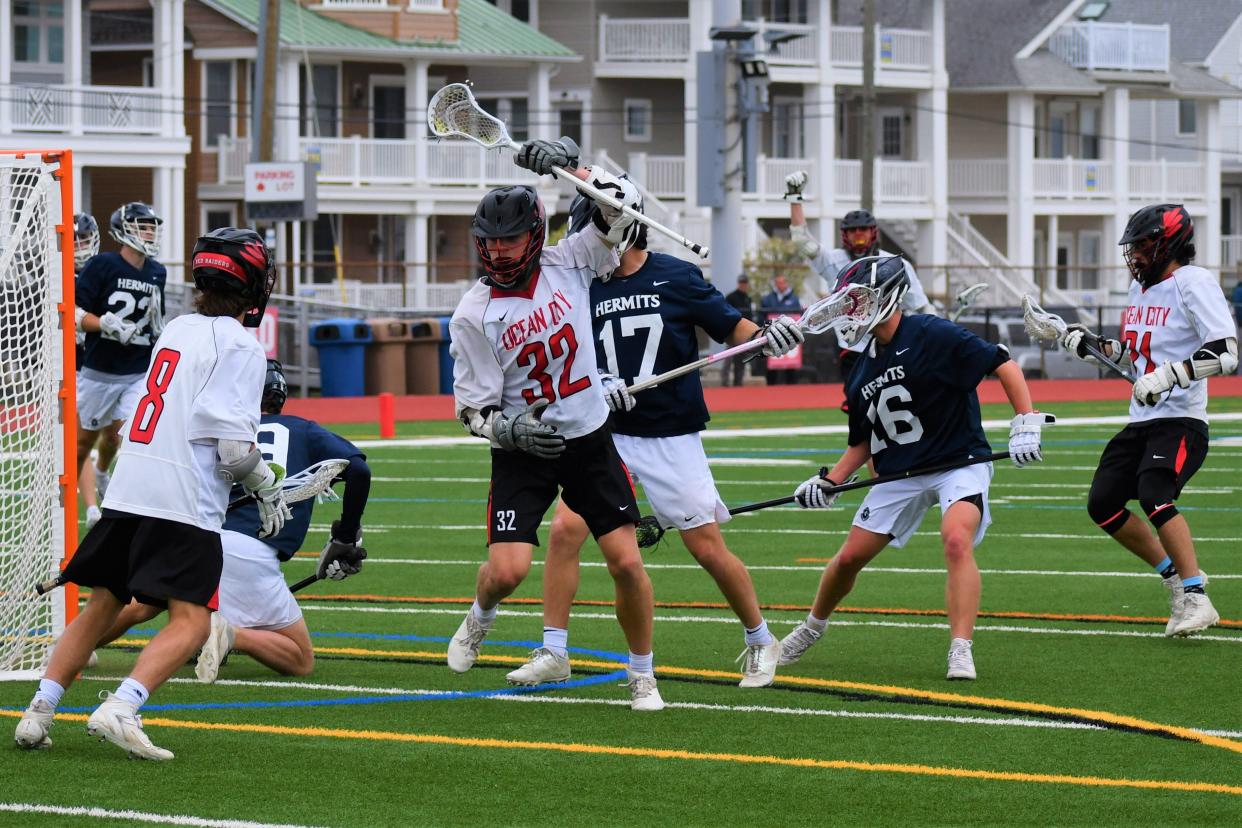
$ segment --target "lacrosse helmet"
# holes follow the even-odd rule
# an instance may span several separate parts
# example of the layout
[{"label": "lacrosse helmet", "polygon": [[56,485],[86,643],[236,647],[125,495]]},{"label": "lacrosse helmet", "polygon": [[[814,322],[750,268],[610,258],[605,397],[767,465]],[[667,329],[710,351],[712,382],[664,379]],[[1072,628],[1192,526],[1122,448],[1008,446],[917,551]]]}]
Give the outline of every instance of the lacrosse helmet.
[{"label": "lacrosse helmet", "polygon": [[110,221],[110,236],[119,243],[126,246],[147,257],[157,257],[160,251],[160,239],[163,219],[157,215],[153,209],[145,203],[136,201],[124,204],[112,213]]},{"label": "lacrosse helmet", "polygon": [[[592,223],[604,234],[609,233],[609,227],[595,201],[585,194],[579,191],[570,206],[569,235],[577,233],[586,227],[588,223]],[[615,248],[619,256],[632,247],[641,250],[647,249],[647,226],[635,220],[625,231],[621,241]],[[626,174],[621,174],[618,179],[629,183],[623,186],[626,191],[621,198],[624,203],[640,213],[645,213],[643,198]]]},{"label": "lacrosse helmet", "polygon": [[862,285],[871,289],[876,295],[876,312],[863,329],[861,322],[844,335],[855,344],[878,326],[893,316],[910,286],[905,261],[899,256],[871,256],[855,260],[838,274],[836,287],[838,291],[852,284]]},{"label": "lacrosse helmet", "polygon": [[875,256],[879,248],[878,227],[875,217],[868,211],[861,209],[848,212],[842,220],[840,226],[841,245],[853,259]]},{"label": "lacrosse helmet", "polygon": [[1160,282],[1168,265],[1173,260],[1185,265],[1195,257],[1193,221],[1184,206],[1176,204],[1159,204],[1142,208],[1131,216],[1118,244],[1124,248],[1123,255],[1133,278],[1146,289]]},{"label": "lacrosse helmet", "polygon": [[[537,269],[545,239],[546,225],[544,208],[534,188],[526,185],[515,185],[493,189],[485,195],[476,209],[472,223],[472,235],[486,274],[483,280],[488,284],[501,289],[523,288]],[[525,248],[517,258],[492,257],[487,248],[486,240],[516,237],[524,232],[530,232]]]},{"label": "lacrosse helmet", "polygon": [[271,414],[280,414],[288,395],[288,387],[282,364],[278,360],[268,359],[261,400],[261,412]]},{"label": "lacrosse helmet", "polygon": [[98,225],[93,216],[88,213],[76,213],[74,217],[74,261],[76,270],[80,270],[90,258],[98,254],[100,247],[100,237]]},{"label": "lacrosse helmet", "polygon": [[259,327],[275,280],[275,269],[271,251],[266,247],[258,233],[249,229],[228,227],[217,229],[199,237],[193,250],[192,259],[193,281],[199,290],[212,290],[239,295],[249,299],[250,305],[241,323],[247,327]]}]

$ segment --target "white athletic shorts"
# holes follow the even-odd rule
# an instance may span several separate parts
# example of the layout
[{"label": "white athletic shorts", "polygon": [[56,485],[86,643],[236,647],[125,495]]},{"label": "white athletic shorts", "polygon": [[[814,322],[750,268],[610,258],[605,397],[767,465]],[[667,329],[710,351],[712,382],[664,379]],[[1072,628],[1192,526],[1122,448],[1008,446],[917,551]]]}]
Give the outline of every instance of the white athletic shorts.
[{"label": "white athletic shorts", "polygon": [[981,543],[991,522],[988,491],[993,472],[992,463],[981,463],[932,475],[925,475],[878,485],[870,489],[854,518],[853,525],[872,532],[891,535],[891,546],[903,547],[919,527],[927,511],[938,502],[942,513],[957,500],[977,494],[983,499],[982,518],[974,539],[975,546]]},{"label": "white athletic shorts", "polygon": [[283,577],[276,550],[256,538],[229,530],[222,530],[223,566],[219,590],[219,612],[232,626],[263,630],[278,630],[288,627],[303,617],[300,608]]},{"label": "white athletic shorts", "polygon": [[669,437],[643,437],[614,434],[613,439],[619,454],[630,472],[642,485],[652,509],[662,528],[689,529],[712,523],[726,523],[730,518],[727,507],[720,498],[708,465],[700,432]]},{"label": "white athletic shorts", "polygon": [[81,426],[85,429],[93,431],[102,429],[117,420],[128,420],[135,410],[139,401],[144,394],[145,374],[133,375],[125,381],[112,383],[89,378],[79,373],[77,377],[77,409]]}]

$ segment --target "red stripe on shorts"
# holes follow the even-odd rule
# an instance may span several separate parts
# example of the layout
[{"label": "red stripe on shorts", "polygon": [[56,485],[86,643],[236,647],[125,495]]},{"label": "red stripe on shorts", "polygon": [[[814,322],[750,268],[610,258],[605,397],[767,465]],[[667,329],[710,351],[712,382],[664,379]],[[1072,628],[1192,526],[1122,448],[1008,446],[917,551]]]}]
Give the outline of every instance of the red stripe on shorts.
[{"label": "red stripe on shorts", "polygon": [[1097,526],[1103,527],[1111,523],[1124,513],[1126,511],[1124,507],[1115,514],[1104,522],[1097,523]]},{"label": "red stripe on shorts", "polygon": [[218,586],[207,604],[207,608],[212,611],[218,611],[219,607],[219,588]]},{"label": "red stripe on shorts", "polygon": [[1179,444],[1175,459],[1175,474],[1180,474],[1187,457],[1186,439],[1183,435]]},{"label": "red stripe on shorts", "polygon": [[621,465],[632,492],[636,496],[636,487],[632,476],[623,460],[621,460]]},{"label": "red stripe on shorts", "polygon": [[487,530],[488,545],[492,545],[492,502],[494,482],[489,482],[489,492],[487,510],[487,515],[485,519]]}]

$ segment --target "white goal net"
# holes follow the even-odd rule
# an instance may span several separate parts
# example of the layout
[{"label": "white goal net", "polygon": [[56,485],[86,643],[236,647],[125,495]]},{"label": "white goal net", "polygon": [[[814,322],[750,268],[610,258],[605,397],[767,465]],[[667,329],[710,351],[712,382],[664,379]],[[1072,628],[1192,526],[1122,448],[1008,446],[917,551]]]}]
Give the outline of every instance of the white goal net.
[{"label": "white goal net", "polygon": [[[76,520],[76,501],[73,495],[74,469],[66,464],[66,450],[73,451],[72,431],[67,441],[66,422],[77,422],[70,403],[73,398],[73,352],[66,353],[73,332],[63,330],[61,304],[67,281],[58,224],[71,234],[65,205],[70,171],[66,153],[0,153],[0,679],[38,677],[46,663],[52,641],[65,626],[67,597],[62,589],[38,597],[33,585],[56,575],[74,529],[67,529],[66,514]],[[67,304],[72,327],[71,295]]]}]

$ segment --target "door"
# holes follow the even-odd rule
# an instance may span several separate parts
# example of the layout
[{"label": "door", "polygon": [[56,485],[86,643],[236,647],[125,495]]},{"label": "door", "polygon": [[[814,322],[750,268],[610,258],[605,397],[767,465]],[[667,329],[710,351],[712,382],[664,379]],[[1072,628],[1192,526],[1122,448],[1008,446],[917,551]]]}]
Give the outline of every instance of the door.
[{"label": "door", "polygon": [[382,139],[404,140],[406,136],[405,87],[404,78],[400,76],[371,76],[371,110],[372,114],[371,133],[373,138]]}]

